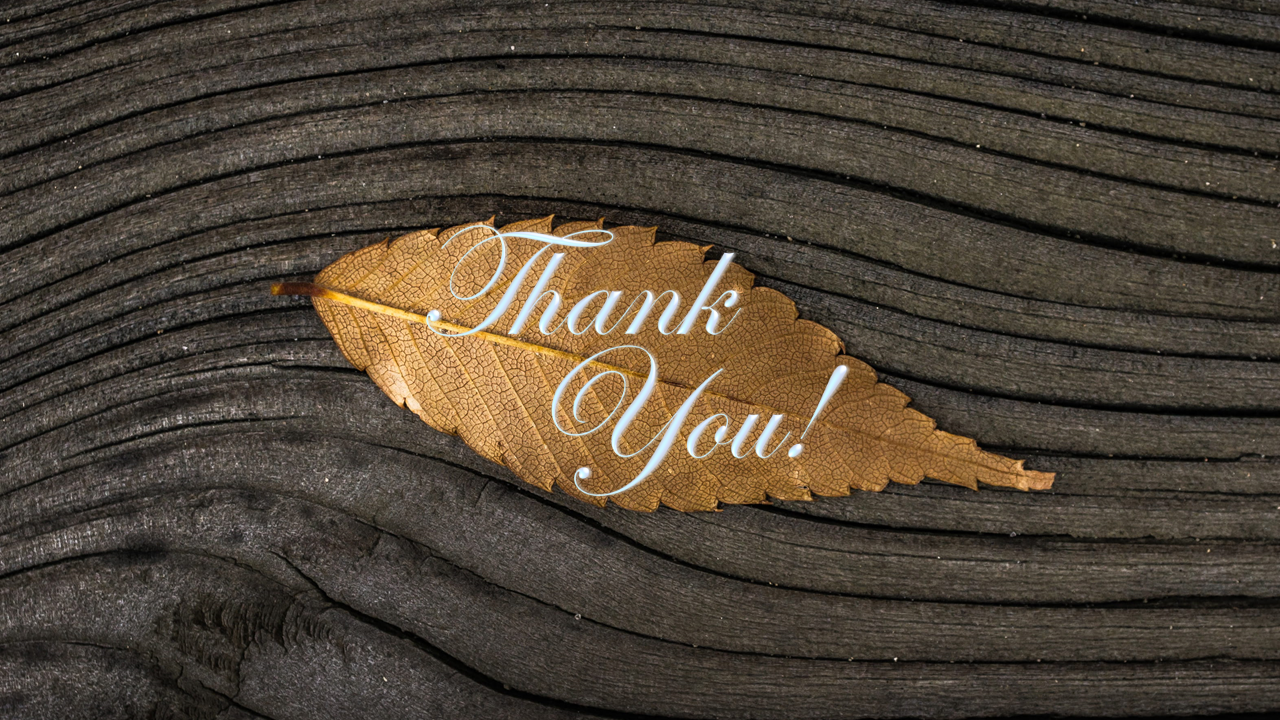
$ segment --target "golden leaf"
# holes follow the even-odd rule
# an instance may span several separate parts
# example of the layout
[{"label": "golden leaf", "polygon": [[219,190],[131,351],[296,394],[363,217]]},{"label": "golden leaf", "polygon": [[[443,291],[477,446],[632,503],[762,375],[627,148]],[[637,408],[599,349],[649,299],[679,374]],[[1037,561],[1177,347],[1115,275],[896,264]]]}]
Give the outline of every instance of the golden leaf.
[{"label": "golden leaf", "polygon": [[[753,286],[754,276],[736,264],[704,262],[706,248],[683,242],[654,242],[655,228],[616,227],[604,232],[602,222],[553,225],[551,216],[494,228],[488,222],[417,232],[350,253],[323,270],[312,283],[285,283],[272,289],[278,294],[308,294],[345,356],[397,402],[440,431],[457,435],[476,451],[546,491],[557,485],[570,494],[601,506],[609,499],[626,508],[651,511],[661,503],[680,510],[712,510],[720,503],[752,503],[845,495],[852,489],[879,491],[891,481],[914,484],[927,477],[976,489],[978,482],[1027,490],[1049,488],[1054,475],[1023,469],[1024,463],[979,450],[973,440],[938,431],[931,419],[906,406],[910,398],[878,380],[870,366],[842,354],[842,342],[827,328],[798,318],[793,301],[774,290]],[[595,247],[559,247],[501,232],[550,234],[558,238],[613,237]],[[722,301],[718,322],[693,299],[710,284],[715,265],[724,271],[714,289]],[[677,426],[674,446],[654,465],[654,457],[669,423]],[[821,412],[814,413],[833,374],[848,373]],[[646,403],[635,403],[653,369],[656,382]],[[638,409],[623,433],[612,432],[634,402]],[[558,312],[546,310],[552,299],[540,290],[556,291],[562,303]],[[546,269],[552,255],[546,249],[565,254],[554,274]],[[510,288],[513,301],[505,311],[494,310]],[[672,419],[687,403],[689,412],[682,424]],[[541,272],[549,284],[532,294]],[[513,327],[523,310],[530,311],[521,327]],[[780,415],[770,436],[766,422]]]}]

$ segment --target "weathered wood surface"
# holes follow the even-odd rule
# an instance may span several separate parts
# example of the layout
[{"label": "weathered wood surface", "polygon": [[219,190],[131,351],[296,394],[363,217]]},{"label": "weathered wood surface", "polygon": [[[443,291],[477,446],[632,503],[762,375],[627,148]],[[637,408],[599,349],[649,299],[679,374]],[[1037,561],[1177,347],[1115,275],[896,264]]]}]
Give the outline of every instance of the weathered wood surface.
[{"label": "weathered wood surface", "polygon": [[[84,2],[37,0],[8,4],[0,30],[0,416],[0,714],[15,717],[744,717],[748,718],[1266,713],[1280,707],[1280,220],[1280,6],[1269,0],[1200,0],[1194,5],[1098,0],[651,3]],[[786,293],[947,429],[1060,476],[1051,492],[1030,494],[926,484],[843,498],[696,514],[603,510],[535,490],[418,421],[347,365],[306,301],[269,296],[270,281],[307,278],[343,253],[388,236],[490,214],[506,219],[548,214],[659,226],[663,236],[713,244]]]}]

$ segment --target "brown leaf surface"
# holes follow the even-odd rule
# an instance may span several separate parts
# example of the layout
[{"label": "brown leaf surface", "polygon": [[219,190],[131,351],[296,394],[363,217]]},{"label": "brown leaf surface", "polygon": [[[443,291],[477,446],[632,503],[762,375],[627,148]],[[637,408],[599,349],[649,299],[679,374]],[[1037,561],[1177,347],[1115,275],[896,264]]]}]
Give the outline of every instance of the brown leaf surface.
[{"label": "brown leaf surface", "polygon": [[[624,451],[634,452],[655,436],[690,392],[720,367],[724,370],[699,398],[678,442],[656,472],[632,489],[608,498],[625,508],[651,511],[661,503],[682,510],[712,510],[719,503],[760,503],[772,498],[793,500],[845,495],[852,489],[879,491],[891,481],[913,484],[927,477],[976,489],[978,482],[1022,489],[1048,489],[1054,475],[1023,469],[1024,463],[979,450],[973,440],[939,431],[931,419],[907,407],[908,396],[878,381],[871,367],[842,353],[842,344],[832,332],[813,322],[798,320],[794,302],[774,290],[753,286],[754,275],[734,264],[717,287],[739,291],[741,313],[719,337],[705,332],[705,312],[692,333],[663,335],[654,322],[665,303],[659,303],[640,333],[632,335],[538,331],[544,300],[519,334],[505,337],[546,260],[537,263],[519,300],[483,334],[443,338],[423,324],[426,313],[438,309],[450,327],[468,329],[479,326],[518,269],[542,244],[512,240],[503,283],[471,303],[457,300],[448,288],[451,271],[484,230],[471,229],[442,248],[440,241],[466,225],[444,231],[419,231],[348,254],[320,272],[313,285],[289,284],[275,291],[312,294],[315,307],[347,358],[398,403],[438,430],[457,435],[481,455],[509,467],[524,480],[549,491],[555,484],[569,494],[602,506],[606,499],[585,494],[575,487],[574,470],[591,467],[591,477],[578,481],[587,492],[608,493],[635,479],[651,452],[622,459],[610,448],[610,425],[590,436],[572,437],[557,430],[551,412],[554,389],[584,358],[617,345],[634,344],[646,348],[656,360],[662,382],[623,442]],[[683,242],[654,243],[655,228],[613,227],[613,242],[593,249],[555,248],[568,254],[549,288],[562,294],[561,319],[575,301],[597,290],[626,291],[615,313],[621,313],[640,290],[677,290],[684,300],[679,317],[701,290],[715,263],[703,261],[706,248]],[[787,414],[773,441],[790,431],[791,437],[772,458],[735,458],[726,445],[700,461],[690,457],[683,444],[691,427],[715,412],[733,419],[732,436],[749,413],[762,415],[756,434],[774,412]],[[616,373],[598,382],[582,411],[587,422],[576,424],[562,412],[561,427],[584,430],[608,416],[623,386]],[[631,398],[649,370],[649,359],[637,350],[612,351],[585,375],[611,369],[630,374]],[[844,383],[807,433],[799,457],[787,457],[787,448],[799,440],[835,367],[842,364],[850,368]],[[488,252],[475,252],[462,267],[476,290],[493,274],[499,255],[492,242]],[[562,235],[603,227],[602,223],[566,223],[554,229],[550,216],[500,228]],[[566,397],[571,399],[586,379],[578,377]]]}]

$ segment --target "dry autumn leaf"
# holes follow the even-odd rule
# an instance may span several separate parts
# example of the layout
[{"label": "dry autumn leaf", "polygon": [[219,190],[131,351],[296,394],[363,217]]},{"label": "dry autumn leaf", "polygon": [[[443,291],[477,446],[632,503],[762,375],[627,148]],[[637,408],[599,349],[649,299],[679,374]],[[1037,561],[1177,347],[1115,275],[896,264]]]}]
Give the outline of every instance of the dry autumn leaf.
[{"label": "dry autumn leaf", "polygon": [[[610,499],[626,509],[653,510],[661,503],[683,511],[716,509],[717,504],[847,495],[851,489],[879,491],[890,481],[915,484],[927,477],[976,489],[978,482],[1027,490],[1049,488],[1054,475],[1023,469],[1024,463],[979,450],[973,440],[939,431],[931,419],[907,407],[908,396],[878,381],[871,367],[842,353],[842,344],[830,330],[798,318],[794,303],[777,291],[753,286],[754,275],[733,263],[704,261],[706,248],[683,242],[654,242],[655,228],[617,227],[605,231],[601,222],[553,225],[550,216],[494,229],[488,222],[417,232],[350,253],[323,270],[312,283],[284,283],[272,292],[309,295],[345,356],[393,399],[436,429],[459,436],[472,448],[546,491],[557,485],[570,494],[601,506]],[[547,245],[547,234],[577,246]],[[835,391],[820,408],[826,387]]]}]

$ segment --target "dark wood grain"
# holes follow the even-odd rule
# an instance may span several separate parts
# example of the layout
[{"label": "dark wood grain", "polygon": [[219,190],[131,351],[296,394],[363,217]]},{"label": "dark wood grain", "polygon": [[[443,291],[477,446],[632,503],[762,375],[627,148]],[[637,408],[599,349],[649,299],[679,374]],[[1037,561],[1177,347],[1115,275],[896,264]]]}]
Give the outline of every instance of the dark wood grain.
[{"label": "dark wood grain", "polygon": [[[1280,6],[1260,1],[985,0],[973,2],[729,3],[176,2],[42,0],[9,4],[0,37],[0,716],[26,718],[604,717],[825,718],[1222,715],[1280,712]],[[399,408],[345,361],[306,300],[270,296],[271,281],[306,279],[344,253],[392,235],[495,215],[502,221],[549,214],[659,227],[659,237],[713,245],[795,300],[802,316],[824,324],[943,428],[1059,476],[1051,492],[972,491],[930,482],[868,494],[692,514],[602,509],[535,489]]]}]

